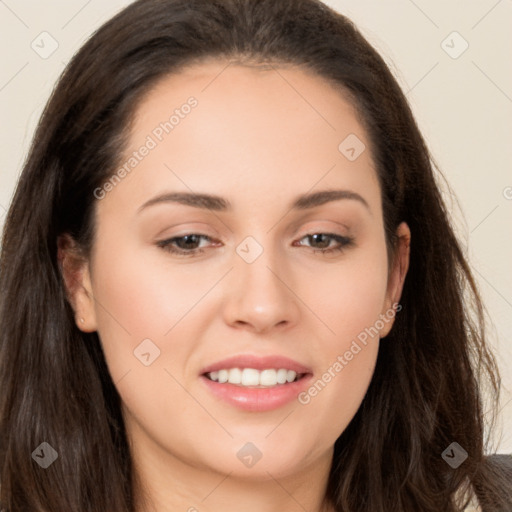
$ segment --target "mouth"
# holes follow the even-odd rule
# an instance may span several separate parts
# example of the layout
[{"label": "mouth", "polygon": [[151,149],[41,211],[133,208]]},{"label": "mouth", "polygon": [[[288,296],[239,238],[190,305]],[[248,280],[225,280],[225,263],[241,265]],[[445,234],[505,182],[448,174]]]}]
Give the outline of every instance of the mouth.
[{"label": "mouth", "polygon": [[[237,358],[238,366],[231,366],[226,361],[206,369],[199,376],[206,392],[220,403],[244,412],[263,413],[284,407],[293,403],[310,384],[314,374],[305,367],[293,362],[287,363],[281,358],[274,368],[264,361],[255,362],[252,357],[253,366],[259,366],[259,368],[252,368],[241,363],[241,358]],[[289,367],[294,365],[294,369]]]},{"label": "mouth", "polygon": [[307,388],[313,378],[313,373],[311,369],[289,358],[278,356],[270,356],[262,357],[246,354],[233,357],[220,361],[202,369],[199,376],[205,387],[206,391],[220,402],[244,411],[257,412],[265,412],[283,407],[298,399],[298,395]]}]

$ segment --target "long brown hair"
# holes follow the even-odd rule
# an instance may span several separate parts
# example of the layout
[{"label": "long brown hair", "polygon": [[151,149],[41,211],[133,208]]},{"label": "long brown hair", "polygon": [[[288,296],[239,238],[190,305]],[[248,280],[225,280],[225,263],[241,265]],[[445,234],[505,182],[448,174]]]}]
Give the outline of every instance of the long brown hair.
[{"label": "long brown hair", "polygon": [[[483,496],[492,494],[497,507],[506,505],[498,474],[488,472],[484,460],[486,442],[482,395],[485,384],[496,401],[500,385],[496,364],[485,343],[485,314],[475,283],[439,191],[433,160],[419,131],[405,97],[385,63],[349,20],[316,0],[138,0],[103,25],[74,56],[57,84],[39,123],[5,223],[0,268],[0,508],[9,512],[46,511],[134,512],[135,481],[117,390],[109,375],[97,333],[83,333],[75,326],[73,310],[67,298],[57,253],[57,236],[68,232],[88,256],[94,239],[95,190],[114,172],[125,143],[131,116],[142,95],[164,76],[202,58],[217,57],[245,63],[293,64],[312,71],[349,93],[367,131],[380,182],[388,247],[393,255],[395,227],[404,220],[412,232],[411,261],[401,300],[402,309],[389,336],[381,344],[373,379],[358,412],[336,442],[326,497],[342,512],[451,512],[463,510],[457,496],[473,486]],[[58,452],[58,460],[43,471],[31,454],[45,441]],[[441,455],[455,441],[469,454],[461,465],[453,469]]]}]

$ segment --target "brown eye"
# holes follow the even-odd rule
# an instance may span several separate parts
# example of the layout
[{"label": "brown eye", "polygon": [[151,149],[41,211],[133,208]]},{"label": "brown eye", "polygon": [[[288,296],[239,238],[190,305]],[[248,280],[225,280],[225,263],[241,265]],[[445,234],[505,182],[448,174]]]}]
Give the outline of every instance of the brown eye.
[{"label": "brown eye", "polygon": [[[353,238],[330,233],[313,233],[305,236],[300,240],[308,239],[313,249],[318,248],[314,252],[330,253],[333,252],[340,252],[353,244],[354,240]],[[332,241],[336,241],[337,245],[331,246]]]},{"label": "brown eye", "polygon": [[202,248],[198,247],[202,238],[211,241],[210,237],[201,234],[191,233],[158,242],[157,245],[166,251],[182,256],[194,256],[205,251]]}]

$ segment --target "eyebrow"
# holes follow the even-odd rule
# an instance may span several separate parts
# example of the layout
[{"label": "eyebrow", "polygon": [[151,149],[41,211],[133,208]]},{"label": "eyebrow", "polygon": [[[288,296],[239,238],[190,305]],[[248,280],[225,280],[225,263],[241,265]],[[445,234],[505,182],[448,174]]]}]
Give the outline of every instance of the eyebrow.
[{"label": "eyebrow", "polygon": [[[222,212],[232,210],[232,205],[228,200],[219,196],[207,194],[186,192],[171,192],[161,194],[152,198],[139,207],[138,212],[143,210],[152,205],[164,203],[175,203],[205,209]],[[365,199],[357,193],[349,190],[336,190],[326,190],[300,195],[290,205],[290,210],[304,210],[313,208],[330,202],[344,199],[357,201],[362,204],[371,212],[369,205]]]}]

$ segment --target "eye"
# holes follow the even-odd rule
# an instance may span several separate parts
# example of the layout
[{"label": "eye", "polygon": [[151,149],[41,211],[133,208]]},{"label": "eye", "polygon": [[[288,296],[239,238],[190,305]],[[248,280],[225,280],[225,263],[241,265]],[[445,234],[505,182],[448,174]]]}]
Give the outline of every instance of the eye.
[{"label": "eye", "polygon": [[205,251],[200,247],[196,247],[199,242],[203,239],[211,241],[211,238],[205,235],[193,233],[191,233],[158,242],[157,245],[166,251],[181,256],[194,256]]},{"label": "eye", "polygon": [[[195,233],[191,233],[157,242],[157,246],[168,252],[179,256],[190,257],[196,256],[205,252],[200,244],[202,240],[212,242],[212,239],[206,235]],[[346,248],[354,244],[354,238],[330,233],[312,233],[303,237],[299,242],[306,239],[314,245],[320,246],[313,252],[326,254],[342,252]],[[332,242],[338,245],[332,246]],[[298,245],[303,247],[303,244]]]},{"label": "eye", "polygon": [[[348,247],[352,246],[354,244],[354,240],[352,237],[348,237],[331,233],[315,233],[304,236],[301,240],[307,239],[315,245],[318,244],[319,248],[313,252],[319,252],[325,254],[341,252]],[[334,242],[338,245],[331,246],[331,242]]]}]

